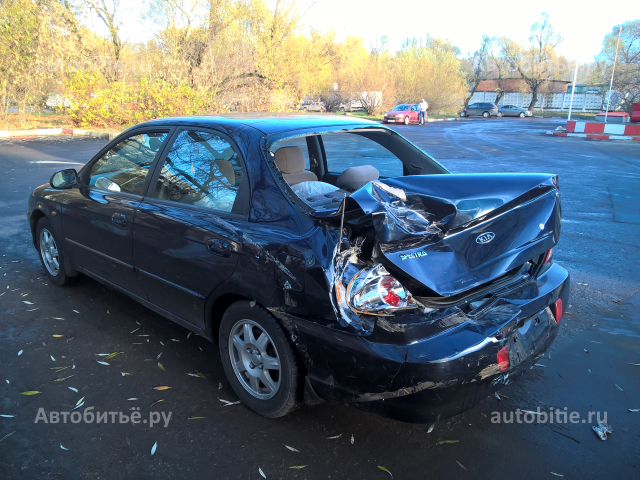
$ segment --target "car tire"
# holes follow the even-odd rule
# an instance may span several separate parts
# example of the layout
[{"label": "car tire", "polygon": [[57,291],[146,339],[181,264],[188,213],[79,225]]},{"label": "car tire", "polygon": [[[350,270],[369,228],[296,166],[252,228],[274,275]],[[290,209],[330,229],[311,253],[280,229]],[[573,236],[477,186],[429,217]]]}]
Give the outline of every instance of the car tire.
[{"label": "car tire", "polygon": [[[297,356],[283,329],[270,313],[254,302],[240,301],[231,305],[224,314],[220,324],[219,337],[220,354],[225,373],[235,393],[246,406],[265,417],[272,418],[282,417],[295,409],[298,405],[301,391],[300,370]],[[265,368],[267,363],[275,368]]]},{"label": "car tire", "polygon": [[37,222],[35,239],[36,243],[36,247],[45,273],[51,282],[57,285],[62,286],[69,284],[78,274],[69,264],[57,236],[53,233],[53,229],[47,217],[43,217]]},{"label": "car tire", "polygon": [[525,116],[526,116],[524,112],[522,112],[519,114],[520,118],[525,118]]},{"label": "car tire", "polygon": [[499,117],[503,117],[503,113],[502,112],[498,112],[497,115]]},{"label": "car tire", "polygon": [[409,125],[410,123],[409,115],[408,117],[407,115],[404,119],[404,125]]},{"label": "car tire", "polygon": [[461,111],[459,115],[461,116],[459,117],[463,117],[467,116],[465,111]]},{"label": "car tire", "polygon": [[488,118],[490,117],[490,113],[485,111],[485,113],[484,111],[482,115],[484,118]]}]

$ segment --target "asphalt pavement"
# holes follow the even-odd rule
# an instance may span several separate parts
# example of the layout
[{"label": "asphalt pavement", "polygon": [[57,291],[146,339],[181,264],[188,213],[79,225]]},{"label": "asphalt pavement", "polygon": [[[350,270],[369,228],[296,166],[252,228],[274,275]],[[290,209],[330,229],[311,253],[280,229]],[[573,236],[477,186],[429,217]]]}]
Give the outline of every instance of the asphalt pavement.
[{"label": "asphalt pavement", "polygon": [[[628,409],[640,409],[640,365],[640,341],[640,211],[640,142],[609,142],[544,136],[540,134],[563,123],[559,120],[516,118],[434,123],[423,126],[393,127],[455,172],[542,172],[559,174],[563,205],[562,234],[553,258],[572,273],[572,290],[558,337],[548,354],[523,379],[501,390],[501,400],[492,396],[464,414],[426,426],[396,422],[335,403],[302,408],[279,420],[264,419],[238,403],[225,378],[217,347],[87,277],[64,289],[46,282],[26,224],[26,200],[31,190],[60,168],[79,167],[106,143],[102,140],[67,137],[0,140],[0,416],[0,478],[127,479],[199,478],[261,479],[261,470],[267,479],[385,479],[390,471],[395,479],[459,478],[640,478],[640,413]],[[77,405],[103,415],[99,424],[68,414]],[[591,429],[605,415],[614,432],[604,442]],[[129,416],[139,412],[140,424],[120,423],[120,414]],[[124,352],[102,364],[97,353]],[[57,424],[42,420],[53,412],[61,412]],[[561,412],[560,421],[548,419],[551,408]],[[29,396],[19,394],[26,391],[42,392]]]}]

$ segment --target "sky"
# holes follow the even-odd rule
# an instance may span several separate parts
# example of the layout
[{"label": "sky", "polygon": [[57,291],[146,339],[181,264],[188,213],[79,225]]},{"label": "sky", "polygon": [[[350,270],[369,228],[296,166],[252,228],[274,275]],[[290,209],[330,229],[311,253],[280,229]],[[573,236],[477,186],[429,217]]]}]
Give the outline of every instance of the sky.
[{"label": "sky", "polygon": [[[564,38],[557,50],[559,54],[582,63],[589,63],[600,52],[604,36],[617,24],[640,18],[640,0],[615,0],[611,2],[603,2],[592,0],[572,1],[566,0],[540,0],[528,3],[502,0],[297,0],[299,11],[304,14],[302,21],[305,31],[314,28],[324,32],[332,28],[340,41],[349,35],[363,37],[367,46],[383,35],[389,36],[389,50],[394,51],[400,48],[406,38],[423,38],[427,35],[451,40],[453,44],[459,47],[463,55],[474,52],[480,45],[482,35],[505,36],[522,43],[526,42],[531,25],[539,19],[542,12],[547,12],[553,25]],[[153,36],[150,28],[142,28],[135,15],[130,15],[121,28],[123,40],[144,41]],[[132,0],[128,2],[131,7],[142,0]],[[267,4],[274,5],[276,0],[267,0]]]}]

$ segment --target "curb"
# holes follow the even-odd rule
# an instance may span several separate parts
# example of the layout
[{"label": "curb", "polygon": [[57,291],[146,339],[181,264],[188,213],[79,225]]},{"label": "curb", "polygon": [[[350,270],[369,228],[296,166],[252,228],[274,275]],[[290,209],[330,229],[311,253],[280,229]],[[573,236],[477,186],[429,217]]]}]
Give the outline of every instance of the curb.
[{"label": "curb", "polygon": [[51,129],[44,129],[0,131],[0,138],[21,137],[26,137],[41,136],[66,134],[68,135],[87,136],[95,138],[111,140],[122,132],[111,133],[69,128],[53,128]]},{"label": "curb", "polygon": [[577,133],[564,132],[552,131],[546,131],[545,134],[548,135],[560,137],[573,137],[582,138],[590,140],[619,140],[636,141],[640,141],[640,136],[618,135],[597,134]]},{"label": "curb", "polygon": [[426,123],[436,122],[445,121],[458,121],[461,119],[457,117],[451,117],[453,118],[435,119],[426,119]]}]

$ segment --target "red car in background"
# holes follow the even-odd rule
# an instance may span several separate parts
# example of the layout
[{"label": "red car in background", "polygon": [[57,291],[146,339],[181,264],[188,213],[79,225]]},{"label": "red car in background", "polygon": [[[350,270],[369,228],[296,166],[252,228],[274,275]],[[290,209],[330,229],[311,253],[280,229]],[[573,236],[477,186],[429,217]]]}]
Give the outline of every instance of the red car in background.
[{"label": "red car in background", "polygon": [[419,109],[417,104],[399,104],[389,111],[385,113],[383,123],[403,123],[406,125],[419,122]]}]

